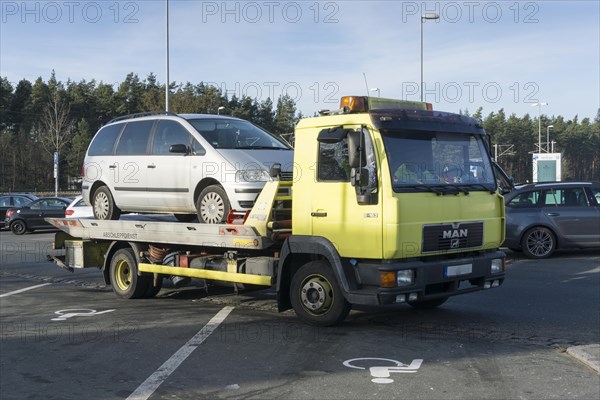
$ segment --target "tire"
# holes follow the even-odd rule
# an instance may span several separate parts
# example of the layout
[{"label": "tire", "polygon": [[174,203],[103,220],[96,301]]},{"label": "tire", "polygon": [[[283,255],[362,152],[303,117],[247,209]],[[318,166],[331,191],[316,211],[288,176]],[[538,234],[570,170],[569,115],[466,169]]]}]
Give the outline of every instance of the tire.
[{"label": "tire", "polygon": [[174,218],[175,217],[177,221],[182,222],[189,223],[193,221],[197,218],[197,215],[193,214],[174,214]]},{"label": "tire", "polygon": [[17,235],[21,235],[25,234],[28,230],[27,226],[25,222],[26,221],[18,220],[14,220],[10,226],[10,228],[13,234]]},{"label": "tire", "polygon": [[163,278],[160,274],[157,281],[157,285],[154,285],[154,281],[153,276],[150,276],[150,280],[149,281],[147,290],[143,297],[146,298],[152,298],[156,296],[160,291],[162,288]]},{"label": "tire", "polygon": [[93,208],[93,212],[96,219],[101,220],[117,220],[120,218],[121,212],[119,208],[115,204],[112,196],[109,189],[105,186],[101,186],[94,192],[92,204]]},{"label": "tire", "polygon": [[200,223],[224,223],[226,220],[230,210],[230,204],[226,194],[222,187],[216,185],[212,185],[207,187],[201,192],[196,204],[198,219]]},{"label": "tire", "polygon": [[151,286],[151,275],[146,275],[138,276],[137,271],[137,263],[132,249],[128,248],[117,250],[111,259],[110,268],[110,279],[113,290],[118,297],[129,299],[144,297],[149,290],[149,286]]},{"label": "tire", "polygon": [[338,324],[345,319],[351,308],[350,304],[346,300],[332,270],[327,263],[320,261],[314,261],[306,264],[299,269],[294,275],[291,282],[290,295],[291,304],[298,317],[310,325],[319,326],[330,326]]},{"label": "tire", "polygon": [[521,243],[522,251],[528,258],[537,259],[541,259],[546,258],[552,255],[556,248],[556,240],[552,231],[544,227],[534,227],[526,232],[523,237]]},{"label": "tire", "polygon": [[437,307],[445,303],[448,299],[448,297],[445,297],[437,299],[420,301],[416,302],[410,302],[409,305],[416,309],[423,310],[432,309]]}]

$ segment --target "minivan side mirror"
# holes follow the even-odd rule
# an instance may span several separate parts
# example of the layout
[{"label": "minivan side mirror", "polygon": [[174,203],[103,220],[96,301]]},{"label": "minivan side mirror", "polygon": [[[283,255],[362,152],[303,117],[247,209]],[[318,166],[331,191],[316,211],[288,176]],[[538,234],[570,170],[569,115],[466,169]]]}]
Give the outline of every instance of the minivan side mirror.
[{"label": "minivan side mirror", "polygon": [[188,154],[189,152],[188,146],[184,144],[175,144],[170,146],[169,151],[170,153],[183,154]]}]

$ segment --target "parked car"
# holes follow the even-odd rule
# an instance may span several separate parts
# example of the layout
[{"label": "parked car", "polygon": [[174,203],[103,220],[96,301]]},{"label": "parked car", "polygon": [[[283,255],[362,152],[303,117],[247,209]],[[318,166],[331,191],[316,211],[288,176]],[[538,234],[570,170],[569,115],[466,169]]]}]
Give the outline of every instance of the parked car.
[{"label": "parked car", "polygon": [[23,207],[9,209],[6,214],[5,224],[9,227],[14,234],[21,235],[27,232],[31,232],[37,229],[44,229],[53,228],[53,226],[46,222],[44,218],[52,217],[65,218],[65,210],[72,200],[68,198],[58,197],[48,197],[46,198],[40,198]]},{"label": "parked car", "polygon": [[87,218],[94,217],[93,211],[92,207],[86,204],[85,203],[81,195],[75,198],[69,205],[66,210],[65,217],[68,218]]},{"label": "parked car", "polygon": [[293,166],[293,149],[280,138],[247,121],[226,116],[195,114],[143,113],[115,119],[100,129],[91,142],[84,161],[83,197],[86,203],[93,206],[95,218],[104,220],[119,219],[121,212],[164,213],[173,213],[179,220],[190,221],[198,215],[199,222],[216,223],[225,221],[230,210],[249,210],[266,181],[270,180],[269,169],[273,164],[282,164],[282,179],[291,181]]},{"label": "parked car", "polygon": [[600,183],[584,182],[556,182],[552,183],[541,183],[516,186],[515,190],[505,195],[506,213],[506,238],[504,245],[509,248],[516,251],[522,250],[527,257],[534,258],[542,258],[549,257],[558,248],[585,248],[600,247]]},{"label": "parked car", "polygon": [[24,206],[30,203],[34,200],[38,199],[38,197],[30,194],[20,193],[13,193],[9,194],[4,194],[0,195],[0,229],[5,228],[5,221],[7,209]]}]

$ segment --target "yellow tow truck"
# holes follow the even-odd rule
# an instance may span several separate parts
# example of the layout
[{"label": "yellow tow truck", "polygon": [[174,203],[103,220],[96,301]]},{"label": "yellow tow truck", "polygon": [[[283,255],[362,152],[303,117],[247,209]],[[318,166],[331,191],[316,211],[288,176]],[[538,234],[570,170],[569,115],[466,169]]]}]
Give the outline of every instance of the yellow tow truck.
[{"label": "yellow tow truck", "polygon": [[240,288],[245,285],[276,288],[279,311],[294,309],[299,318],[310,324],[322,326],[334,325],[344,320],[353,305],[386,305],[406,303],[416,308],[433,308],[445,302],[450,296],[498,287],[505,279],[505,254],[498,250],[504,239],[504,205],[490,157],[488,136],[476,119],[460,115],[434,111],[430,104],[360,96],[342,97],[339,110],[321,111],[320,116],[301,120],[295,129],[294,178],[292,182],[278,180],[280,169],[276,164],[269,170],[273,181],[267,182],[249,213],[231,213],[226,224],[207,224],[157,221],[72,219],[47,219],[58,228],[52,259],[65,269],[96,267],[102,269],[106,283],[122,298],[154,297],[161,288],[162,280],[167,277],[182,280],[194,278],[213,284],[225,283]]}]

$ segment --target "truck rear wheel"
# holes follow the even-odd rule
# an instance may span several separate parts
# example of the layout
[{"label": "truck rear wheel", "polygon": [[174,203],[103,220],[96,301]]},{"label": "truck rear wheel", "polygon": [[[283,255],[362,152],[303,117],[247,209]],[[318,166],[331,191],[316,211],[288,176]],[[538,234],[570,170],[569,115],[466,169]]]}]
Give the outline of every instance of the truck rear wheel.
[{"label": "truck rear wheel", "polygon": [[129,248],[117,250],[112,258],[110,265],[110,278],[113,290],[118,297],[130,299],[143,297],[147,292],[151,284],[150,279],[152,277],[146,275],[138,276],[137,271],[137,262],[134,255],[133,250]]},{"label": "truck rear wheel", "polygon": [[332,270],[327,263],[320,261],[313,261],[302,266],[294,275],[291,282],[290,295],[291,304],[295,312],[299,318],[312,325],[319,326],[330,326],[338,324],[345,319],[351,309],[350,305],[345,299],[338,283]]}]

